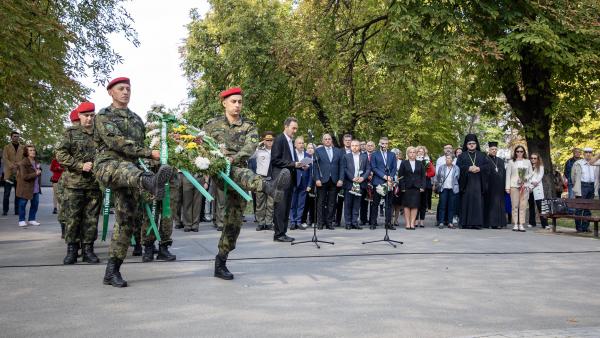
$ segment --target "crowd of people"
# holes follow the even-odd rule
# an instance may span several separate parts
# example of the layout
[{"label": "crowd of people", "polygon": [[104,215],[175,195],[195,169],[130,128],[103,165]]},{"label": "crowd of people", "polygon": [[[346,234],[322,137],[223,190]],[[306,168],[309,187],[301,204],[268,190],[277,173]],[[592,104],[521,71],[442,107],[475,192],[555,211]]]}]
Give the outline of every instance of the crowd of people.
[{"label": "crowd of people", "polygon": [[[253,207],[257,231],[272,231],[275,242],[294,242],[287,230],[304,230],[311,227],[321,230],[335,230],[337,226],[350,230],[375,229],[382,224],[387,230],[397,230],[402,215],[405,230],[424,228],[428,214],[437,228],[456,229],[505,228],[509,223],[513,231],[523,232],[536,225],[545,198],[543,161],[539,153],[527,154],[526,146],[516,145],[509,158],[498,158],[498,143],[491,141],[483,153],[477,135],[467,134],[461,147],[445,144],[441,155],[434,161],[427,148],[421,145],[407,147],[404,153],[398,148],[391,149],[388,137],[380,137],[377,144],[371,140],[359,140],[344,134],[341,147],[335,147],[332,134],[323,133],[318,144],[310,129],[306,138],[297,135],[299,121],[292,117],[285,119],[282,133],[267,131],[259,138],[255,123],[241,116],[243,94],[240,88],[232,88],[219,94],[225,113],[207,122],[202,128],[221,144],[223,153],[231,163],[231,178],[253,196]],[[51,165],[54,196],[54,207],[68,248],[63,264],[75,264],[80,252],[84,262],[99,263],[93,247],[98,235],[98,219],[103,201],[112,201],[116,221],[113,231],[104,283],[119,287],[128,286],[119,271],[130,243],[134,243],[133,256],[141,256],[144,263],[156,259],[170,261],[177,259],[170,251],[172,228],[197,233],[202,222],[212,221],[217,230],[222,231],[215,260],[215,276],[224,279],[234,278],[225,265],[229,252],[234,249],[243,222],[246,203],[237,193],[227,193],[222,181],[213,177],[196,175],[196,180],[216,198],[210,205],[189,180],[165,163],[159,164],[160,152],[146,148],[144,121],[127,107],[130,97],[130,79],[117,77],[106,86],[113,103],[96,114],[94,103],[82,102],[69,116],[72,123],[57,147]],[[19,215],[19,226],[41,225],[36,219],[41,183],[41,170],[34,145],[21,145],[19,132],[12,132],[10,143],[4,147],[2,160],[4,184],[3,214],[8,215],[11,190],[15,188],[15,214]],[[584,148],[584,159],[577,148],[565,166],[565,178],[556,170],[552,188],[560,196],[564,180],[569,197],[592,199],[599,192],[598,155],[593,156],[593,149]],[[169,205],[173,216],[159,217],[163,203],[158,203],[155,213],[159,236],[148,230],[151,221],[141,208],[145,193],[161,201],[167,181],[171,189]],[[588,223],[577,221],[576,231],[588,231]],[[439,197],[436,210],[432,210],[432,198],[435,192]],[[150,169],[141,164],[140,158],[154,163]],[[546,219],[540,216],[541,227],[548,227]],[[30,205],[27,221],[25,213],[28,201]],[[154,246],[160,236],[159,247]]]}]

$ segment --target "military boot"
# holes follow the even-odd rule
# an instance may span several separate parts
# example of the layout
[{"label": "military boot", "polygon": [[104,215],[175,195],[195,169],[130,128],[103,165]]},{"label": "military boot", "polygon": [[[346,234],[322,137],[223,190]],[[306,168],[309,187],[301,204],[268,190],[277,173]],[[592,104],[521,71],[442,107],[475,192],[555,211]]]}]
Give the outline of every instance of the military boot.
[{"label": "military boot", "polygon": [[79,247],[78,243],[68,243],[67,246],[67,254],[63,260],[63,264],[66,265],[75,264],[77,260],[77,254]]},{"label": "military boot", "polygon": [[83,253],[83,257],[82,261],[85,262],[94,264],[100,262],[99,258],[97,256],[94,252],[94,248],[93,243],[89,243],[91,244],[84,244]]},{"label": "military boot", "polygon": [[152,244],[148,244],[144,246],[144,252],[142,258],[142,262],[150,262],[154,260],[154,245]]},{"label": "military boot", "polygon": [[64,239],[65,237],[65,231],[66,231],[65,229],[66,227],[64,223],[60,223],[61,229],[61,239]]},{"label": "military boot", "polygon": [[291,179],[291,175],[289,169],[282,169],[277,177],[271,180],[265,180],[263,183],[263,192],[268,195],[272,197],[275,201],[279,201],[283,199],[283,191],[289,187]]},{"label": "military boot", "polygon": [[215,267],[214,276],[225,280],[232,280],[235,276],[227,269],[226,264],[227,256],[222,257],[219,253],[215,258]]},{"label": "military boot", "polygon": [[172,261],[176,260],[176,255],[171,254],[168,249],[168,245],[164,244],[160,244],[159,249],[159,251],[156,258],[158,260],[168,261]]},{"label": "military boot", "polygon": [[136,243],[133,250],[132,255],[133,256],[142,256],[142,246],[141,244],[136,242]]},{"label": "military boot", "polygon": [[165,184],[169,181],[172,175],[172,168],[168,165],[162,165],[156,174],[148,173],[144,173],[141,177],[141,184],[142,188],[152,194],[157,200],[161,200],[164,196],[164,188]]},{"label": "military boot", "polygon": [[119,259],[115,258],[109,258],[106,269],[105,275],[103,279],[103,284],[107,285],[111,285],[115,287],[127,287],[127,281],[123,279],[119,270],[121,265],[123,261]]}]

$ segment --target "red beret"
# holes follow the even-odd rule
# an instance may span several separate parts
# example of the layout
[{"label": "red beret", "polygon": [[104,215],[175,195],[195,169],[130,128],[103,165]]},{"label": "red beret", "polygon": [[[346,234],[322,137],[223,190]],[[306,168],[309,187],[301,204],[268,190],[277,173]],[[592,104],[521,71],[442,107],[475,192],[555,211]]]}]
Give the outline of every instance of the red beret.
[{"label": "red beret", "polygon": [[76,109],[77,113],[93,112],[95,111],[95,107],[94,103],[90,102],[82,102]]},{"label": "red beret", "polygon": [[237,87],[233,87],[226,90],[222,91],[219,95],[221,99],[224,99],[232,95],[242,95],[243,93],[241,88]]},{"label": "red beret", "polygon": [[75,109],[70,113],[69,117],[71,122],[79,121],[80,120],[77,109]]},{"label": "red beret", "polygon": [[107,90],[111,89],[114,85],[121,83],[125,83],[130,84],[130,79],[126,77],[119,77],[110,81],[107,86]]}]

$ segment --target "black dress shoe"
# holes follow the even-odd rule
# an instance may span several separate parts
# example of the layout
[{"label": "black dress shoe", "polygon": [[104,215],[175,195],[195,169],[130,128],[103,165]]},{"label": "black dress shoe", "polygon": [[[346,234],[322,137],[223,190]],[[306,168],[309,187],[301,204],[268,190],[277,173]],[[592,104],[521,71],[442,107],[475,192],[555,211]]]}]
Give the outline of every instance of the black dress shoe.
[{"label": "black dress shoe", "polygon": [[191,230],[191,228],[189,227],[184,227],[184,230],[182,231],[186,232],[190,232]]},{"label": "black dress shoe", "polygon": [[293,242],[295,239],[286,235],[281,236],[273,239],[275,240],[273,241],[282,242]]},{"label": "black dress shoe", "polygon": [[358,230],[362,230],[364,228],[362,226],[358,225],[354,225],[353,228]]},{"label": "black dress shoe", "polygon": [[348,225],[346,225],[345,228],[347,230],[351,230],[352,227]]},{"label": "black dress shoe", "polygon": [[184,228],[184,225],[182,223],[178,223],[175,225],[175,229],[180,229]]},{"label": "black dress shoe", "polygon": [[370,225],[369,228],[371,230],[375,230],[376,228],[376,226],[374,225]]},{"label": "black dress shoe", "polygon": [[335,227],[332,225],[328,225],[325,227],[329,230],[335,230]]},{"label": "black dress shoe", "polygon": [[289,230],[296,230],[297,229],[297,225],[293,224],[291,226],[290,224]]},{"label": "black dress shoe", "polygon": [[387,229],[392,230],[396,230],[396,227],[392,224],[387,224],[386,227]]}]

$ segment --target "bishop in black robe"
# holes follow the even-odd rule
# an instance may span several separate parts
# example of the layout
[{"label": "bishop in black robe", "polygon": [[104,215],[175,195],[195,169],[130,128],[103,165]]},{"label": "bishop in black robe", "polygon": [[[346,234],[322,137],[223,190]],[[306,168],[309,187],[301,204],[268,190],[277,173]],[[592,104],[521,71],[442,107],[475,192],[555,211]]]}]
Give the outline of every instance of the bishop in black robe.
[{"label": "bishop in black robe", "polygon": [[481,229],[484,224],[484,193],[486,189],[489,162],[487,159],[487,155],[480,151],[480,146],[476,135],[472,134],[468,134],[465,138],[463,146],[463,152],[458,158],[456,163],[460,169],[460,173],[459,182],[461,198],[460,225],[461,228]]},{"label": "bishop in black robe", "polygon": [[507,220],[505,206],[505,182],[506,172],[504,162],[504,160],[496,156],[498,142],[488,142],[488,154],[486,159],[489,163],[488,168],[487,189],[484,195],[484,226],[495,229],[507,227]]}]

